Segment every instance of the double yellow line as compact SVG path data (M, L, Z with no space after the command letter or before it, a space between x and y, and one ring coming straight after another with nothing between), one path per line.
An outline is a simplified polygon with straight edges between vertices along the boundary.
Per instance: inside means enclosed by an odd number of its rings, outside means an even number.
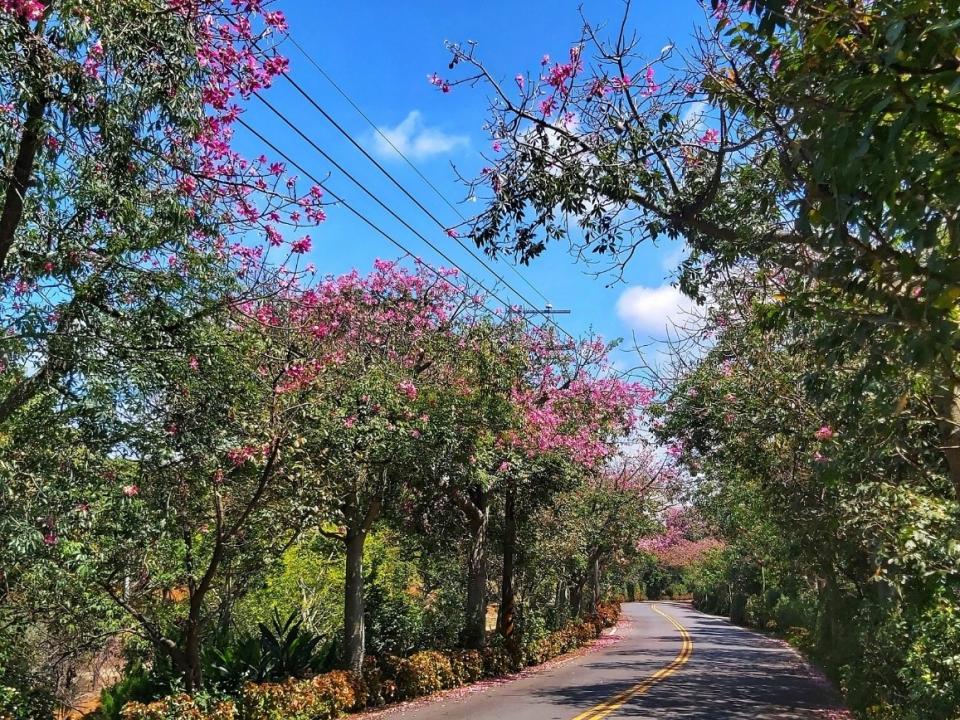
M693 643L690 635L686 628L670 616L660 610L656 605L652 605L651 609L672 624L680 633L682 640L680 652L670 664L662 668L648 678L573 718L572 720L602 720L620 708L626 703L632 699L647 692L651 687L675 672L685 664L692 653Z

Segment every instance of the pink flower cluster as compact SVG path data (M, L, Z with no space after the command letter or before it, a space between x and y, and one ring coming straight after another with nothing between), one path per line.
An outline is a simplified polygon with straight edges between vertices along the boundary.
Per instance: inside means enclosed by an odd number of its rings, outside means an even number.
M569 52L569 63L555 63L540 79L551 88L548 97L540 102L540 112L545 116L550 116L571 93L576 76L583 68L581 58L582 46L573 46ZM522 76L517 74L517 82L521 92L523 89ZM545 55L542 63L545 67L549 62L549 56Z
M814 433L816 440L826 441L831 440L836 434L834 430L828 425L823 425Z
M642 539L637 544L637 549L647 552L655 556L665 565L678 568L688 567L701 561L707 553L725 547L721 541L705 535L702 521L693 509L674 506L668 509L664 518L664 531L658 535Z
M45 9L43 3L36 0L0 0L0 11L8 13L27 21L34 21L41 18Z
M641 385L601 374L589 374L581 368L578 376L572 378L563 372L563 364L579 362L574 356L558 356L555 350L548 355L535 333L529 339L534 358L551 358L555 361L542 366L539 374L514 387L511 398L524 418L524 429L511 438L512 444L530 456L553 452L562 452L586 467L592 467L610 455L619 440L635 426L639 411L653 400L653 391ZM597 346L588 342L578 349L581 358L588 357L595 370L604 367L606 360L605 354L596 354Z

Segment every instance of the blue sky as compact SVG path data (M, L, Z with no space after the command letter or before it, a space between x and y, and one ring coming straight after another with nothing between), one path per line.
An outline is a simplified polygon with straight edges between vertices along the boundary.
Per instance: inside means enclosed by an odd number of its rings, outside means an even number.
M353 3L280 0L274 6L287 12L292 36L465 216L474 213L479 206L463 202L466 189L456 180L451 164L472 177L483 164L479 153L490 149L482 127L487 113L484 90L459 87L444 95L425 80L429 73L448 74L444 40L478 42L478 54L493 72L505 78L536 68L543 53L562 58L579 37L581 0L456 2L425 0L403 3L374 0ZM608 339L662 335L666 317L679 300L668 284L681 249L679 243L645 247L628 266L624 281L613 285L614 277L597 277L558 245L520 272L557 307L572 311L555 319L575 335L592 329ZM266 97L393 209L477 278L491 286L497 281L407 199L298 94L281 79ZM293 46L287 46L292 76L445 224L456 225L460 218L382 141L365 121ZM373 219L416 254L435 265L448 265L266 110L253 101L246 117L251 124L325 181L325 185ZM315 233L311 258L321 274L370 269L375 257L395 258L400 252L343 208L329 207L328 219ZM639 51L654 58L670 40L683 48L703 14L696 0L641 0L633 2L632 24L639 34ZM584 14L594 22L618 23L624 5L619 0L589 0L582 3ZM531 300L544 302L501 262L493 264L498 273ZM265 148L239 130L238 142L253 155ZM500 289L501 297L517 300L507 289Z

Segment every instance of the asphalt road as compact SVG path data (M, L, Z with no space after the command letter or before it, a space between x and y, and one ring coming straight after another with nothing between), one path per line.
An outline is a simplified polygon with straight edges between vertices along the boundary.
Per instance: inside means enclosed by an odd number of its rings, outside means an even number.
M840 708L829 688L816 680L796 654L778 642L694 610L682 603L630 603L623 605L627 623L616 631L622 639L576 658L506 683L457 693L388 711L385 715L402 714L404 720L441 720L465 718L472 720L592 720L631 718L666 720L805 720L830 718L828 711Z

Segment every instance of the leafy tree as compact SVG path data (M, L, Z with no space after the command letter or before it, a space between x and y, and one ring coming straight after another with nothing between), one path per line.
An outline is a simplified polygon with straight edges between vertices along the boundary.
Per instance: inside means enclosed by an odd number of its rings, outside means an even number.
M748 3L739 9L720 2L681 71L666 70L678 52L669 45L657 59L637 56L626 16L611 39L589 24L565 61L544 64L539 73L518 74L516 83L501 83L469 48L451 44L454 65L467 68L467 76L445 85L480 82L492 92L489 128L495 152L474 188L488 203L471 228L474 240L491 252L510 251L526 262L540 254L549 242L569 237L579 257L609 259L609 267L624 268L640 243L664 236L684 238L692 251L681 267L680 286L693 297L706 298L712 285L744 267L760 270L784 300L771 318L816 316L821 322L803 328L799 341L816 344L833 363L861 350L883 356L933 388L934 405L922 409L940 426L942 451L960 498L960 457L957 453L958 241L957 161L955 22L957 3L909 2ZM880 370L876 363L864 369L864 376Z

